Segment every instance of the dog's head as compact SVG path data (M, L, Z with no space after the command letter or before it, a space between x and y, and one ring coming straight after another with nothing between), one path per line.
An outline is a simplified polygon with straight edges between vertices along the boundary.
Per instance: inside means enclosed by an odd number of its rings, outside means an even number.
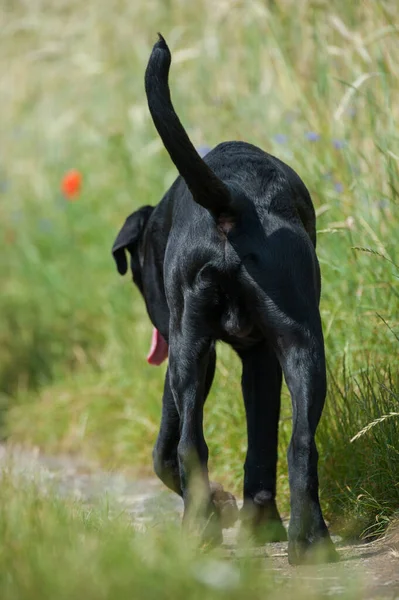
M145 299L143 285L142 270L143 266L142 261L141 241L149 218L154 208L150 206L144 206L130 215L126 220L117 237L112 248L112 253L119 273L122 275L126 274L128 266L126 252L127 250L131 256L130 263L133 280ZM148 364L159 365L168 357L168 345L161 333L154 327L150 351L147 357Z
M128 266L126 252L127 250L131 256L130 265L134 282L143 294L140 258L140 245L139 243L142 238L146 225L154 207L150 206L145 206L128 216L115 241L112 248L112 253L119 273L122 275L126 274Z

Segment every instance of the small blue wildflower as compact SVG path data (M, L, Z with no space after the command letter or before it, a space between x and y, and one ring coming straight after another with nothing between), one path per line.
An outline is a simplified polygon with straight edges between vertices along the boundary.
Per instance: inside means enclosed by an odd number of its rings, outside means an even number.
M206 145L201 145L196 148L198 153L201 157L202 158L211 151L212 148L210 146Z
M344 189L344 187L342 183L340 182L335 182L334 186L335 190L339 193L342 193Z
M23 137L24 133L22 127L14 127L12 131L12 135L15 139L19 139L19 138Z
M354 118L357 112L356 108L352 106L351 106L347 108L345 112L349 117Z
M287 123L291 124L298 116L298 112L293 111L289 111L285 114L284 118Z
M0 183L0 193L2 194L6 193L10 186L9 187L9 182L6 180L1 180Z
M288 139L287 135L280 133L279 133L275 135L274 134L273 139L276 143L283 144L287 143Z
M66 200L65 202L65 197L60 193L59 193L56 198L55 204L57 209L60 210L66 210L67 204Z
M41 232L46 233L50 231L52 228L53 226L52 221L46 218L42 218L38 220L38 228Z
M310 131L305 133L305 136L309 141L314 142L318 141L320 138L320 134L317 134L319 133L312 131Z
M377 206L378 204L379 208L384 209L389 208L390 202L388 198L383 198L378 201L377 202Z
M346 144L347 143L343 140L338 139L334 139L333 138L332 143L334 147L334 148L338 150L344 148Z
M20 210L13 210L11 214L11 221L14 223L18 223L22 221L23 217L23 212Z

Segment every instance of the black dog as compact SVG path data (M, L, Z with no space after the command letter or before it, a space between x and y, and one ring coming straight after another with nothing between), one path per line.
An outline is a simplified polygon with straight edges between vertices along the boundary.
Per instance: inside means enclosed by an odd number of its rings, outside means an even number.
M169 364L164 387L161 429L153 454L155 471L164 483L183 497L186 517L197 500L191 484L194 474L200 477L207 521L206 536L220 542L222 524L218 519L218 503L209 483L207 471L208 450L203 433L203 407L213 380L216 359L215 342L221 340L231 345L243 361L242 387L247 419L248 441L244 482L244 515L265 540L286 538L275 501L278 423L283 372L291 395L293 410L293 433L288 453L291 511L289 530L289 561L294 564L321 558L313 549L322 549L322 560L336 560L336 554L321 512L318 494L317 454L315 433L323 408L326 392L326 374L323 336L319 311L320 273L316 252L315 214L309 193L298 175L287 165L253 145L241 142L223 142L201 160L172 107L168 83L171 54L162 36L153 48L146 72L145 83L149 107L155 126L180 175L156 207L145 206L128 217L113 246L113 254L120 275L127 272L126 248L130 254L133 279L144 298L149 316L156 329L149 361L158 364L169 353Z

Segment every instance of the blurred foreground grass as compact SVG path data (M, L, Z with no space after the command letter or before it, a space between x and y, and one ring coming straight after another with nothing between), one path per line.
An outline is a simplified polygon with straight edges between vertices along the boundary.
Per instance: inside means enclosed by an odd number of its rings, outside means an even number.
M58 499L48 490L46 494L37 486L15 477L11 472L2 475L0 484L0 587L2 600L67 599L105 600L134 599L163 599L186 600L206 598L236 600L250 597L256 599L292 598L292 589L299 600L321 598L331 582L325 582L316 574L300 579L300 570L290 572L290 581L271 570L272 559L263 557L256 558L242 550L240 559L227 557L221 550L203 552L177 530L164 524L139 532L127 515L112 513L112 500L106 504L89 508L76 502ZM364 582L352 575L350 581L343 571L340 586L328 593L329 597L355 600L362 597Z
M109 250L124 216L142 204L155 204L176 175L156 135L147 110L142 76L158 29L162 31L174 52L171 87L177 109L195 144L213 145L227 139L245 139L275 154L295 168L310 189L318 214L318 248L323 280L322 310L329 367L329 396L319 433L322 497L329 517L339 525L355 520L355 531L377 532L399 506L398 323L399 136L398 121L399 65L397 61L399 7L395 1L362 3L284 0L280 2L224 0L126 2L122 0L3 1L0 11L0 103L2 107L0 164L1 260L0 384L4 435L52 451L84 452L110 466L148 468L158 426L164 368L148 368L145 359L152 330L141 299L129 280L118 277ZM217 377L206 410L206 435L211 451L210 467L215 477L236 488L240 486L246 444L244 414L240 394L238 361L227 347L219 347ZM288 492L285 454L290 432L290 408L286 392L282 414L279 483L280 505L286 512ZM68 203L59 193L60 177L71 167L80 169L85 179L80 200ZM385 417L352 443L350 439L366 425Z

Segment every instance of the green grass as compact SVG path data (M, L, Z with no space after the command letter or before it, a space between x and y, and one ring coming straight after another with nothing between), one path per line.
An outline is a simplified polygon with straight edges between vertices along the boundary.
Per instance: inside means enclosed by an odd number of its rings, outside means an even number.
M399 505L399 417L391 416L351 443L352 436L379 417L397 412L399 391L397 360L399 345L398 299L399 155L398 118L399 68L397 60L399 9L395 1L364 3L284 0L278 3L159 0L136 2L117 0L60 1L34 0L28 3L3 2L0 14L0 89L2 145L0 171L2 257L1 262L0 386L4 436L52 451L82 452L108 465L150 468L150 458L158 427L164 368L153 369L144 362L152 331L141 298L130 282L117 276L109 250L125 215L145 203L155 204L176 175L150 121L143 88L143 74L157 30L162 30L174 54L171 85L176 107L195 144L214 144L227 139L245 139L275 154L297 170L311 191L318 215L318 248L323 280L322 310L329 370L329 396L319 433L321 497L329 518L339 526L355 521L356 532L386 523ZM246 438L237 359L227 347L219 347L217 377L206 408L206 435L211 451L210 467L213 475L236 489L241 485ZM282 415L279 478L280 506L288 511L288 490L285 453L290 433L290 406L285 390ZM82 196L74 204L60 197L59 186L63 173L74 166L84 174Z
M36 485L28 484L26 479L16 477L11 470L0 479L0 591L2 600L67 599L73 598L91 600L137 598L189 600L203 598L236 600L248 597L249 592L255 600L263 598L290 598L290 587L270 570L270 560L264 557L255 559L242 550L240 559L226 557L221 551L204 552L174 528L165 524L153 526L146 531L139 531L125 514L113 510L112 497L103 505L88 507L69 500L60 500L48 488L46 493ZM297 581L293 570L291 583L298 598L319 598L325 588L325 583L315 576L311 582ZM357 580L349 582L343 573L342 580L346 593L338 592L340 598L361 599L362 582Z

